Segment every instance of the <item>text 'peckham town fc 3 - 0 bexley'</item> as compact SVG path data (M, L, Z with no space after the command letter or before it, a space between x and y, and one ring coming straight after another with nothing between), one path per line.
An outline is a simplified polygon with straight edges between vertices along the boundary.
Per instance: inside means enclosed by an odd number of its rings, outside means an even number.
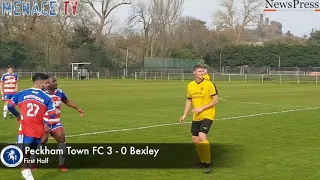
M55 0L46 1L46 0L35 1L31 1L25 0L27 1L13 0L1 0L1 7L0 5L1 11L1 15L3 16L7 15L16 16L56 16L58 11L58 2ZM62 5L63 10L65 15L69 15L69 6L71 9L72 15L75 16L77 11L78 5L78 0L65 0Z
M159 148L151 148L148 146L143 147L145 148L138 148L134 146L130 146L126 147L127 146L123 146L116 148L111 147L113 146L105 146L107 147L101 146L93 146L90 148L75 148L67 145L66 150L66 154L71 155L112 155L116 154L127 155L138 155L136 156L143 155L149 155L155 157L157 156L160 150ZM33 149L29 147L26 147L24 153L34 155L32 154L39 155L60 155L65 153L62 149L51 149L46 146L41 146L37 149Z

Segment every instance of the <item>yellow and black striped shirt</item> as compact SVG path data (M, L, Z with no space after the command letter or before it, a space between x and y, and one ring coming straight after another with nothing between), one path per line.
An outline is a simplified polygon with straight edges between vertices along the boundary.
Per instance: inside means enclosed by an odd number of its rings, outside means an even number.
M195 109L206 105L212 101L212 96L218 95L218 92L216 87L214 83L203 79L199 84L195 80L189 83L187 87L187 98L192 100L192 103ZM216 112L215 106L199 113L193 115L193 120L195 121L199 121L205 119L207 119L214 120Z

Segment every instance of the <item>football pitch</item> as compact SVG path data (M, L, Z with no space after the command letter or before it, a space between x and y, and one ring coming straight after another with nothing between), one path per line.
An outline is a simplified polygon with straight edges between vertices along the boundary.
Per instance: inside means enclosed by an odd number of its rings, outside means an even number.
M320 179L320 135L319 131L320 123L320 86L315 84L274 84L215 82L219 92L220 101L217 107L217 115L209 133L209 140L213 147L211 151L214 171L210 174L204 174L201 169L70 169L65 174L58 169L38 169L32 173L36 180L54 180L63 179L67 180L92 179L153 179L191 179L239 180L256 179L278 180L293 179ZM73 81L60 79L58 83L68 97L85 111L85 118L79 118L78 112L63 105L62 110L62 121L64 125L67 137L67 143L191 143L190 124L192 117L192 112L184 124L179 124L179 120L184 110L186 95L186 86L189 81L133 80L103 80ZM15 142L18 126L14 119L1 120L0 129L0 139L2 143L10 143ZM19 169L12 168L0 169L0 180L22 179ZM20 80L20 89L31 86L31 80ZM55 142L51 138L50 142Z

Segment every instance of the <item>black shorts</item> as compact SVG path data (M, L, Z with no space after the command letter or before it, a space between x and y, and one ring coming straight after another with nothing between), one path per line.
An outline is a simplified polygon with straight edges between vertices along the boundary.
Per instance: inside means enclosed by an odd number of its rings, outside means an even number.
M204 132L202 133L208 134L209 131L212 123L213 123L213 120L205 119L204 119L200 121L192 121L191 132L193 137L194 136L198 136L199 134L199 132Z

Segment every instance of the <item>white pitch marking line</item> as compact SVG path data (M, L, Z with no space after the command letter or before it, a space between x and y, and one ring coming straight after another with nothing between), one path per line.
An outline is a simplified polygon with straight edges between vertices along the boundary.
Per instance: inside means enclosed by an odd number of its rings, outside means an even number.
M222 101L228 102L232 102L244 104L260 105L271 106L286 107L304 108L306 107L298 106L289 106L285 105L271 104L262 103L254 102L239 101L229 100L228 100L224 98L234 97L236 96L226 96L224 97L218 98ZM239 96L241 96L240 94Z
M98 134L103 134L113 132L130 131L137 130L146 129L166 126L177 125L181 123L168 123L166 124L161 124L149 126L140 127L132 128L121 129L111 130L101 131L88 133L84 133L71 135L66 136L66 138L76 137L83 136L93 135ZM270 112L260 113L246 115L242 115L238 116L228 117L216 119L217 120L226 120L237 119L242 118L259 116L275 114L279 114L293 112L297 111L312 110L320 109L320 107L316 107L312 108L307 108L287 110ZM187 123L192 123L190 122L184 122Z

